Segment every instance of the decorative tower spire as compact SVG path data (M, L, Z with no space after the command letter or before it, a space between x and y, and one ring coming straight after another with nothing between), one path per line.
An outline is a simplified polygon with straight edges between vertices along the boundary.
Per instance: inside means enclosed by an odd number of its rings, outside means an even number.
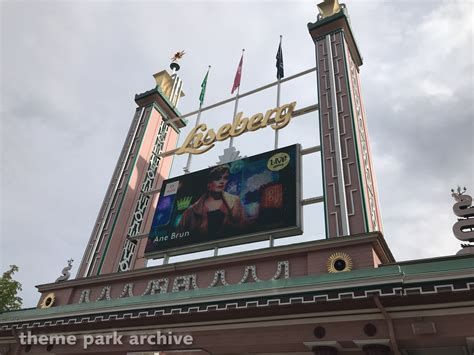
M178 104L181 97L185 96L183 90L183 82L179 77L177 73L180 69L180 64L179 66L178 61L182 59L185 54L184 50L175 53L171 59L170 68L172 70L171 75L165 70L155 74L154 76L157 86L161 92L170 103L173 108L176 108Z
M334 237L346 235L353 235L382 230L375 180L372 164L368 133L360 86L359 69L362 64L362 59L352 32L345 6L336 0L326 0L318 5L320 12L316 22L307 25L316 48L316 60L318 84L319 118L320 122L322 163L324 179L326 231L327 237Z
M161 157L160 155L164 150L176 147L180 130L186 123L179 119L180 114L176 108L180 98L184 96L182 82L177 73L180 67L177 61L183 57L185 51L180 51L173 56L171 66L172 76L165 70L154 75L156 86L150 90L135 96L137 107L125 143L83 258L78 273L78 277L84 277L124 271L143 267L146 263L143 253L147 239L133 239L150 229L157 199L155 194L164 179L168 177L171 169L172 157Z
M176 52L172 58L172 62L169 67L172 69L172 73L171 77L173 82L173 84L170 96L170 100L175 107L176 107L178 103L181 96L182 90L182 80L178 77L177 73L180 69L180 65L176 62L184 56L185 52L183 49L182 51Z

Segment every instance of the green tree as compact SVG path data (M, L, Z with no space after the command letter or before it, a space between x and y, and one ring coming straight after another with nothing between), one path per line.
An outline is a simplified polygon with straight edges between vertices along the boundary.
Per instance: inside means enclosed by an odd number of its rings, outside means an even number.
M23 289L21 285L18 281L12 279L12 275L20 269L15 265L10 265L10 269L3 273L2 277L0 279L0 312L11 310L16 310L21 308L22 303L22 299L16 294Z

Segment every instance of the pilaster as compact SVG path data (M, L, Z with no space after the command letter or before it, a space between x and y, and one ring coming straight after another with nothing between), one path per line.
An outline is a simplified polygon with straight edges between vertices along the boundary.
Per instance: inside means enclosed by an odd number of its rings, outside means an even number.
M326 17L320 16L316 22L307 26L315 44L318 86L319 111L323 180L325 195L325 214L327 237L334 237L364 233L381 230L380 216L365 118L360 90L359 70L362 60L351 30L345 6L341 5L339 11Z

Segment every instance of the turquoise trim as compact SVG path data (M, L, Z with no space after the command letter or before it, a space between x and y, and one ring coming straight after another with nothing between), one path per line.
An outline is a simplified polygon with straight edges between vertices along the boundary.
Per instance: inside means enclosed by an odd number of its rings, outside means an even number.
M160 88L158 84L155 88L144 93L135 95L135 101L138 101L148 96L158 93L163 100L169 108L177 117L181 116L181 113L176 109L178 108L174 107L167 97ZM187 123L187 120L179 118L184 127ZM163 114L163 115L167 117L168 120L168 115L161 111L159 112ZM153 102L154 106L157 103Z
M343 55L344 61L344 65L345 73L347 78L346 83L346 89L348 93L349 104L349 108L352 120L351 121L354 134L354 144L356 156L358 171L359 182L361 190L362 196L361 195L364 224L365 228L365 232L370 232L369 225L369 219L367 211L366 200L367 195L364 186L362 172L360 159L360 155L358 147L358 144L360 140L358 133L360 133L356 125L357 117L354 116L352 97L353 90L350 84L352 79L348 70L348 59L345 52L346 48L346 44L344 32L341 30L342 48ZM361 99L361 93L359 92L360 101Z
M362 288L366 286L376 287L380 285L408 284L409 286L438 280L423 281L418 283L405 281L405 275L417 275L421 276L436 273L440 274L456 271L465 271L467 276L463 279L474 279L472 271L474 267L474 254L465 256L452 256L443 258L419 260L387 265L376 268L359 269L349 272L331 273L256 282L177 292L115 299L108 301L93 302L52 307L47 309L27 309L16 311L11 311L0 314L0 322L18 322L25 318L39 317L44 318L58 316L65 316L74 312L87 311L92 314L98 311L109 312L115 308L129 306L144 307L157 307L162 302L175 301L176 305L181 301L189 300L199 302L199 298L210 297L234 296L257 291L268 291L267 296L284 293L285 291L290 292L289 288L312 286L328 286L320 291L325 292L334 288L334 283L338 283L337 288L342 289L345 283L352 281L368 281L356 288ZM391 281L389 277L400 277ZM375 279L380 279L380 283L374 283ZM251 293L245 296L252 297Z
M465 255L457 256L452 256L437 258L411 261L381 266L381 268L394 266L395 265L399 266L402 271L405 275L410 275L434 273L455 271L460 270L471 270L470 277L474 279L474 255Z
M317 88L318 102L319 107L318 111L319 131L321 151L320 158L321 156L321 162L323 189L324 209L325 235L326 239L330 239L328 226L329 224L328 218L327 203L327 197L326 182L324 162L324 146L322 132L322 121L321 104L319 101L321 92L320 91L319 73L316 69ZM318 65L318 56L316 51L316 68ZM317 47L317 42L316 45Z
M356 54L361 66L363 61L361 54L356 41L354 37L351 25L349 16L346 7L342 7L342 11L339 12L329 17L318 20L313 23L308 23L307 25L309 32L319 27L321 27L331 22L336 21L341 18L344 18L347 25L347 28L349 32L355 47ZM332 32L326 32L322 37L330 33ZM317 41L320 38L316 38Z
M92 313L95 311L104 310L104 311L118 307L149 304L153 307L159 306L159 302L180 301L196 299L196 303L199 297L211 297L229 295L241 295L245 292L270 290L274 293L276 289L283 291L287 288L326 284L329 283L370 278L383 277L401 275L397 266L374 269L363 269L355 271L313 276L307 276L256 282L214 287L210 288L195 289L188 291L171 292L167 293L143 296L137 296L77 304L73 304L42 309L38 308L5 313L0 314L0 321L12 321L19 320L19 316L25 317L54 315L72 312L85 311Z
M174 122L169 122L170 119L168 115L162 110L160 106L158 106L154 101L153 105L153 109L154 107L162 116L164 121L171 127L179 134L180 133L180 129L178 128Z

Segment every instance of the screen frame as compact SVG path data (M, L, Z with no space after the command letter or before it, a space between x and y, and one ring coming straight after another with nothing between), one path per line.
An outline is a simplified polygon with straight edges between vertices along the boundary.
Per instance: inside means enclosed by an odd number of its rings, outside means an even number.
M295 144L256 154L255 156L262 154L274 152L290 147L295 146L295 150L296 162L295 166L296 174L296 194L295 199L296 221L296 225L288 227L272 229L254 233L248 233L216 240L206 241L185 246L173 247L168 249L152 251L144 254L145 259L153 259L180 255L218 248L240 245L266 240L297 236L303 234L302 199L302 157L300 144ZM163 194L168 180L180 178L177 176L163 181L157 201L158 206L160 196ZM154 218L156 210L156 205L153 215ZM149 232L146 238L148 243ZM244 159L252 157L245 157Z

